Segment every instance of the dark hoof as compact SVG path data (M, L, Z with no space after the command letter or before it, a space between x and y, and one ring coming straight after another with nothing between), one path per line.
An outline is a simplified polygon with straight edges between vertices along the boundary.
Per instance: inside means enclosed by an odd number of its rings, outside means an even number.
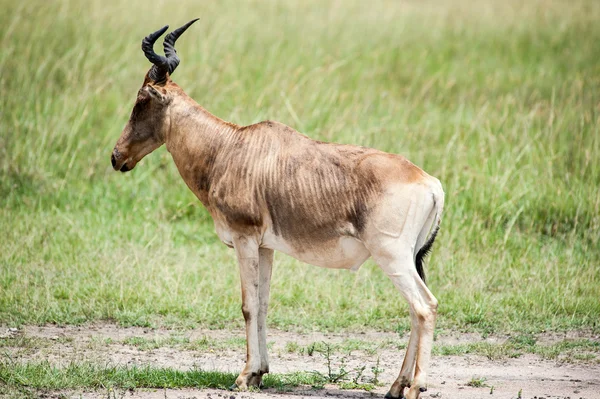
M427 387L420 387L419 390L421 392L425 392L427 391Z
M404 399L406 398L402 395L398 396L394 396L388 391L384 397L384 399Z
M235 383L229 387L229 389L230 391L234 391L238 389L238 387Z

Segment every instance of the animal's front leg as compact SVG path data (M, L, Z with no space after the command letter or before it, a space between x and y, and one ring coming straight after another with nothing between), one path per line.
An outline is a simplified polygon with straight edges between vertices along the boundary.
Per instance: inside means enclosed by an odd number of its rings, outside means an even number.
M242 298L242 312L245 319L246 329L247 351L246 365L241 373L236 380L235 384L237 388L244 390L251 386L259 386L261 382L261 360L258 325L259 305L259 250L258 241L252 237L240 236L233 239L233 243L236 253L240 270Z
M274 251L272 249L262 248L259 251L259 303L258 326L259 341L261 362L260 372L261 376L269 372L269 362L266 338L267 334L267 330L266 321L268 308L270 288L270 283L272 271L273 255Z

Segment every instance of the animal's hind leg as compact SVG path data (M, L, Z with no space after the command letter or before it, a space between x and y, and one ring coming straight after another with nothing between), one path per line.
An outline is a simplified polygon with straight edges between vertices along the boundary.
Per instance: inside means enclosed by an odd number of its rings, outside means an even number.
M413 312L412 308L409 309L411 324L411 329L405 355L399 375L385 396L386 399L393 399L402 397L405 388L410 388L413 376L416 359L417 350L419 337L418 332L419 327Z
M403 397L405 387L411 387L406 394L406 399L417 399L422 391L426 390L427 371L433 339L433 333L437 309L437 301L417 273L411 248L403 244L400 240L388 245L381 245L377 251L371 251L373 257L408 302L410 307L411 319L411 335L404 362L397 380L393 384L387 397L398 398ZM414 380L410 381L414 369Z

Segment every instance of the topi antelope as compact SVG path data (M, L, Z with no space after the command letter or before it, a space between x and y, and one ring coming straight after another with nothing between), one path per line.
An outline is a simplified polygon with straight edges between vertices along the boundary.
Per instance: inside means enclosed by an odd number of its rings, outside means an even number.
M168 30L166 26L143 39L142 50L153 65L146 75L129 119L112 153L111 161L114 169L124 172L132 170L143 157L165 144L186 184L212 215L217 234L224 243L235 250L241 275L242 311L246 324L247 354L246 363L233 388L246 389L251 386L260 386L263 374L270 372L266 338L266 322L274 249L304 262L322 267L357 270L370 256L381 267L410 305L411 332L402 368L385 398L417 398L426 388L426 373L430 357L437 307L437 301L424 282L423 259L431 247L439 227L445 195L439 180L429 175L403 157L364 147L327 143L315 141L278 122L267 121L244 127L226 122L212 115L184 93L170 78L180 61L174 47L176 40L196 19L165 36L163 57L153 51L154 42Z

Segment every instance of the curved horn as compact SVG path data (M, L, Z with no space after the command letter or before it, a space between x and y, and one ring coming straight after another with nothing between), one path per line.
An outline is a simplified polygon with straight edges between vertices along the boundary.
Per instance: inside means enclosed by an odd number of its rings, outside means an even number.
M153 65L149 73L149 77L156 82L160 82L165 80L167 71L169 73L169 62L166 57L156 54L153 49L153 46L156 40L165 33L169 26L167 25L145 37L142 41L142 49L145 55Z
M168 64L169 73L172 74L178 65L180 61L177 55L177 53L174 47L176 41L188 28L191 25L200 18L196 18L177 29L169 33L165 38L163 45Z

